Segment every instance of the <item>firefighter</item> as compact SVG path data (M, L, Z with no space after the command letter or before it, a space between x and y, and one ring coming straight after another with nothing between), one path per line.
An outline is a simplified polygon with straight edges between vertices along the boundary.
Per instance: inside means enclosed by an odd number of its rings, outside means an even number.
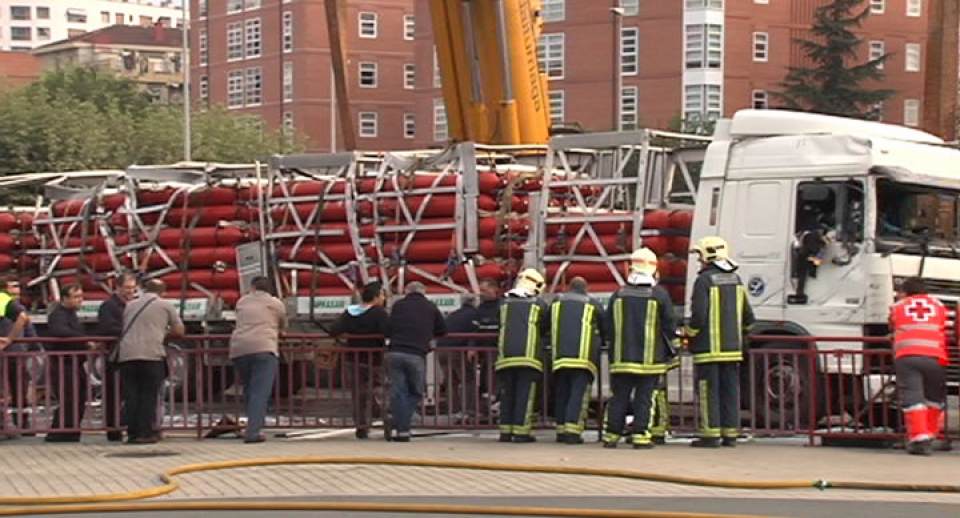
M631 257L631 270L626 285L614 294L609 302L607 319L610 324L610 368L613 397L608 407L603 441L606 448L615 448L621 437L626 435L625 423L628 407L632 406L634 418L629 440L637 450L653 447L654 424L659 424L656 431L661 438L666 432L664 420L665 405L657 405L656 400L662 397L665 403L665 393L657 390L662 376L675 361L677 348L676 323L673 304L668 293L657 284L657 255L648 248L641 248L634 251ZM654 423L652 410L658 406L660 422Z
M543 346L542 339L549 331L548 307L539 298L545 283L544 277L537 270L527 268L520 273L514 289L507 292L500 308L500 332L498 340L498 356L495 366L499 389L500 413L500 442L528 443L536 441L531 432L537 382L543 373Z
M897 386L900 394L907 434L907 451L913 454L930 455L932 442L939 434L943 418L945 367L948 363L947 339L945 333L947 313L943 305L936 299L927 294L925 282L919 278L911 278L904 281L898 293L899 300L892 308L891 317Z
M747 299L746 291L737 272L738 266L731 258L728 244L721 237L709 236L702 239L690 252L698 254L701 268L694 285L691 301L691 314L686 333L690 337L695 369L699 407L701 412L699 438L693 441L692 446L714 448L720 445L734 447L739 433L739 368L743 358L744 334L754 322L754 315Z
M580 444L584 442L582 437L590 394L588 388L597 376L602 337L604 336L603 309L599 303L588 295L586 279L576 277L569 282L569 291L559 296L550 306L552 366L555 390L555 413L557 441L568 444Z

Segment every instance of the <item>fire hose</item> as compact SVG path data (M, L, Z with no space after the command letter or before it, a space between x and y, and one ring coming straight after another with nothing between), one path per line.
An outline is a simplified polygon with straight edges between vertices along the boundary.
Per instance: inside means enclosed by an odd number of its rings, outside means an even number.
M206 510L215 511L241 510L268 511L320 511L448 514L453 513L479 515L643 518L653 516L694 516L717 518L738 515L674 513L655 511L547 508L541 507L508 507L431 504L341 502L199 502L193 501L128 503L132 501L172 494L181 487L176 477L183 474L255 467L294 465L361 465L417 467L542 474L593 476L685 485L734 489L769 490L800 489L832 489L921 492L960 493L960 485L816 480L748 481L690 477L630 470L564 466L528 465L462 461L371 457L292 457L288 458L268 458L189 464L170 469L160 474L161 486L133 492L69 496L0 498L0 505L13 506L0 509L0 516L124 512Z

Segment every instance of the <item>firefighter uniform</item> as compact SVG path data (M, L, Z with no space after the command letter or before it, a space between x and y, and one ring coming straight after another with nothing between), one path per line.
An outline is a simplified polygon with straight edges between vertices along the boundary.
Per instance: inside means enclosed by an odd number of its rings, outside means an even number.
M935 298L923 293L907 296L894 305L891 312L891 322L894 335L895 365L898 387L900 394L907 434L908 451L917 454L929 454L931 441L937 438L941 428L943 417L945 370L948 360L947 342L945 333L947 313L943 305Z
M498 356L495 366L499 391L500 413L500 442L532 442L536 439L531 434L537 383L542 378L544 349L543 338L549 331L548 306L538 298L545 282L537 270L528 269L521 272L515 289L508 292L500 307L500 330L498 340Z
M552 366L555 390L555 413L557 441L572 444L583 443L582 434L584 430L590 395L588 388L597 375L603 329L603 308L597 301L587 295L585 282L579 279L572 282L572 290L563 294L550 305Z
M609 333L611 386L613 395L606 411L605 433L603 439L605 447L613 448L626 433L625 424L628 409L631 405L634 418L629 440L637 448L648 448L652 446L654 432L663 437L666 433L666 423L669 418L665 405L657 405L657 399L666 400L666 392L660 391L662 375L670 368L676 357L676 323L673 304L667 291L655 283L657 257L646 248L634 252L631 268L633 272L628 280L628 284L616 292L609 301L607 319L611 324Z
M720 237L704 237L692 251L700 255L702 267L695 282L691 302L691 316L685 333L692 338L691 349L695 366L696 390L699 403L699 438L691 444L696 447L716 447L720 445L735 446L739 431L739 368L743 358L744 334L754 322L754 316L747 299L746 291L736 270L738 266L729 256L729 247Z

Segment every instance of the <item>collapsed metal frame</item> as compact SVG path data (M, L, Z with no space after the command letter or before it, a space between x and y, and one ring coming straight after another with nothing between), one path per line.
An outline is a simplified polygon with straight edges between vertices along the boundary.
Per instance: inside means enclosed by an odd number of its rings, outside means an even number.
M650 130L555 136L551 139L538 200L531 204L531 237L526 258L528 263L545 270L549 264L560 263L557 272L549 282L549 292L556 291L565 272L573 262L604 263L618 284L625 284L624 274L615 267L616 262L629 260L632 249L651 233L643 230L644 210L685 205L691 207L695 199L696 186L688 163L702 160L705 151L703 147L684 147L685 142L706 144L711 138ZM631 241L624 253L608 253L595 227L599 223L631 224ZM548 254L547 243L551 227L577 223L579 228L569 243L565 254ZM550 204L565 189L567 198L574 202L572 207L563 204L558 208ZM597 254L585 254L576 252L585 238L595 246ZM688 200L688 204L677 203L678 198ZM669 147L664 144L676 142L677 147Z

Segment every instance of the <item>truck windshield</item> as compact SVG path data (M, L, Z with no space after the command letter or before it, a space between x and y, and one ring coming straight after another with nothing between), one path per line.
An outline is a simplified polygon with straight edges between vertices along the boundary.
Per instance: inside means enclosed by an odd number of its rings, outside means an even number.
M877 225L876 234L878 238L909 239L922 238L932 243L939 242L952 245L958 242L958 199L960 192L912 184L901 183L880 179L877 183Z

